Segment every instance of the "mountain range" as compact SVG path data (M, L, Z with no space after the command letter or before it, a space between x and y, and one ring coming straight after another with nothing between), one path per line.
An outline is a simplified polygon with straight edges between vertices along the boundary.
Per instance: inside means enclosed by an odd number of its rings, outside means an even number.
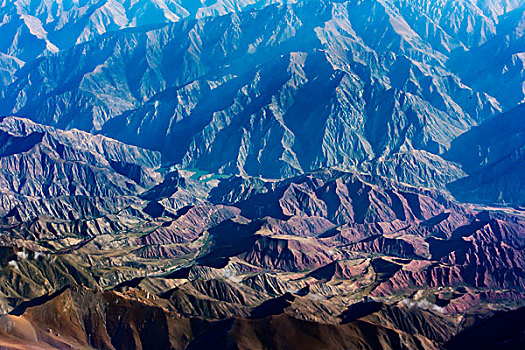
M0 2L0 316L0 347L11 349L206 349L402 349L520 348L525 342L522 318L525 296L525 4L523 0L201 0L17 0Z
M53 52L45 51L18 71L10 84L6 84L1 113L29 118L37 122L65 129L76 128L160 152L167 161L189 168L215 173L283 178L324 167L333 167L395 176L398 181L429 187L442 188L466 175L453 164L447 164L442 156L456 137L483 121L512 108L522 101L523 75L519 68L522 10L517 4L509 4L502 9L486 2L477 7L465 1L460 19L448 15L453 9L444 4L438 5L424 23L419 23L424 6L408 8L405 2L371 2L309 1L264 7L258 11L245 4L216 5L209 17L190 9L185 16L167 16L167 6L147 1L128 7L128 23L140 22L137 16L144 12L134 9L139 4L164 8L155 26L141 26L117 31L109 24L97 31L92 40L74 39L77 45ZM504 193L495 203L521 206L524 197ZM487 50L500 52L497 64L476 62ZM498 71L508 72L509 79L489 79L498 63ZM503 86L517 90L510 101L502 94ZM110 2L85 13L124 5ZM33 12L45 14L48 7L39 6ZM488 76L484 86L473 77ZM468 30L462 28L463 23L477 23ZM492 201L499 196L492 192L485 201ZM6 54L16 54L16 50L6 50ZM22 60L21 54L10 59Z

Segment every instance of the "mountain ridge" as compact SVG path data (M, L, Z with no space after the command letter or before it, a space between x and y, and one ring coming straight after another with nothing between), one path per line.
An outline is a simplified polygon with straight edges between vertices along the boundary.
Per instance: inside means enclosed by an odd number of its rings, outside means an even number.
M0 305L0 348L93 349L306 349L457 349L473 341L481 346L520 346L524 323L518 321L525 305L525 186L524 22L524 0L220 0L204 1L180 0L5 0L0 3Z

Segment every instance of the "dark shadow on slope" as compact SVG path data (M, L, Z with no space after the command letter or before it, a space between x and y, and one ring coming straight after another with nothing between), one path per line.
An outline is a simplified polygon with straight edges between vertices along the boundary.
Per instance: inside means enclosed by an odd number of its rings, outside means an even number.
M352 305L339 316L342 320L341 323L344 324L352 322L358 319L376 312L380 311L383 306L383 303L374 301L363 301Z
M212 244L207 253L197 259L197 263L201 265L217 268L223 268L228 264L229 258L243 253L249 250L260 236L255 234L262 226L262 222L251 222L247 224L238 223L231 220L227 220L209 230L212 242Z
M27 308L38 306L43 304L55 298L63 293L71 287L68 285L53 293L48 293L42 296L23 302L14 308L9 314L16 316L21 316L25 312Z
M445 346L446 349L455 350L465 349L490 350L494 349L503 350L525 349L525 307L512 311L498 313L488 319L479 321L469 328L461 332L452 338Z
M286 293L274 299L267 300L252 310L250 318L255 319L261 319L266 318L273 315L278 315L284 313L285 309L292 305L295 298L291 293Z

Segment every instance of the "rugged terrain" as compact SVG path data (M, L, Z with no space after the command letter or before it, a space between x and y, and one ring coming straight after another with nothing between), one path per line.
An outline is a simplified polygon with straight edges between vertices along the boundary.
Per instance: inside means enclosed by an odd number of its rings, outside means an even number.
M198 9L176 2L139 2L132 6L116 1L104 1L67 10L64 6L54 9L46 1L35 7L25 7L19 2L3 8L14 17L24 19L13 33L3 29L10 47L3 50L5 70L15 75L6 78L0 113L30 118L40 123L98 133L132 144L157 151L172 163L209 172L281 178L297 175L323 167L335 166L389 177L418 186L441 188L465 176L464 170L441 157L456 137L489 118L515 107L523 101L523 63L521 59L523 8L518 0L498 7L499 2L442 1L425 7L425 2L415 5L407 1L335 1L317 0L268 5L266 1L242 1L220 2ZM502 191L503 195L467 196L467 200L520 205L524 196L499 185L492 192ZM45 48L28 58L16 48L37 47L18 42L28 30ZM488 52L496 52L497 62L482 59ZM37 35L31 25L48 29ZM140 25L146 17L157 25ZM60 26L65 17L75 19ZM66 26L79 26L78 30L68 30ZM139 6L155 8L149 12Z
M525 304L525 180L524 36L525 3L519 0L362 1L310 0L303 1L69 0L18 0L0 2L0 331L0 347L12 349L206 349L403 349L520 348L525 342L525 328L521 320Z
M219 177L160 167L159 154L80 131L63 131L11 116L1 121L4 143L1 174L6 183L3 196L1 296L0 304L5 314L1 323L2 343L21 348L42 344L50 347L137 348L202 348L218 342L227 348L303 347L306 341L312 349L320 347L340 348L399 347L435 349L462 341L451 337L492 314L522 306L525 292L524 270L525 218L513 211L487 210L459 203L442 191L402 185L390 179L327 168L278 182L242 176Z

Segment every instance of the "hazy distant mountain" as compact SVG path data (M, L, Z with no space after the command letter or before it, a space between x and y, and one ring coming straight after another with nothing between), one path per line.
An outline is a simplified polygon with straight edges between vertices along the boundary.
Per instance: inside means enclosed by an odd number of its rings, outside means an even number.
M416 2L367 0L358 2L326 1L277 2L265 1L221 1L201 4L185 1L149 1L130 3L125 1L67 2L60 4L44 1L6 3L1 7L8 19L0 29L3 44L0 77L3 81L1 114L27 117L44 124L101 133L124 142L160 152L166 161L215 173L259 175L271 178L282 178L323 167L335 166L386 176L415 185L439 188L464 176L463 170L441 158L453 139L483 121L523 101L522 27L524 7L521 2L465 1Z
M343 349L452 349L465 347L474 335L479 346L520 346L524 327L517 320L525 307L525 59L525 0L31 0L0 1L0 348L168 349Z
M230 0L208 1L178 0L151 0L145 1L123 0L16 0L0 3L0 14L4 19L0 27L2 38L0 42L0 52L16 57L24 61L30 61L41 55L53 53L69 48L77 44L88 41L104 33L113 32L126 28L176 22L185 18L200 18L221 15L231 12L263 7L268 4L281 2L284 0Z
M480 90L472 90L446 68L447 57L441 47L435 47L435 40L414 31L393 4L368 1L357 3L308 1L283 7L269 6L261 10L201 20L188 20L154 29L139 29L112 34L28 64L19 72L16 81L7 89L3 113L29 116L39 122L64 128L77 127L89 131L97 131L126 142L157 150L176 163L213 172L240 173L270 177L288 176L324 166L357 166L363 161L417 149L439 154L448 148L450 141L476 123L497 113L500 109L498 101Z
M495 28L495 34L489 38L481 45L465 52L457 52L453 57L450 66L461 75L464 82L470 86L485 91L496 98L505 110L515 107L517 104L525 102L525 34L524 30L525 24L525 8L522 6L500 17L498 24Z
M462 164L463 168L470 176L451 183L449 187L457 198L464 201L479 202L489 204L494 203L521 206L525 206L525 104L489 120L454 140L446 158Z

